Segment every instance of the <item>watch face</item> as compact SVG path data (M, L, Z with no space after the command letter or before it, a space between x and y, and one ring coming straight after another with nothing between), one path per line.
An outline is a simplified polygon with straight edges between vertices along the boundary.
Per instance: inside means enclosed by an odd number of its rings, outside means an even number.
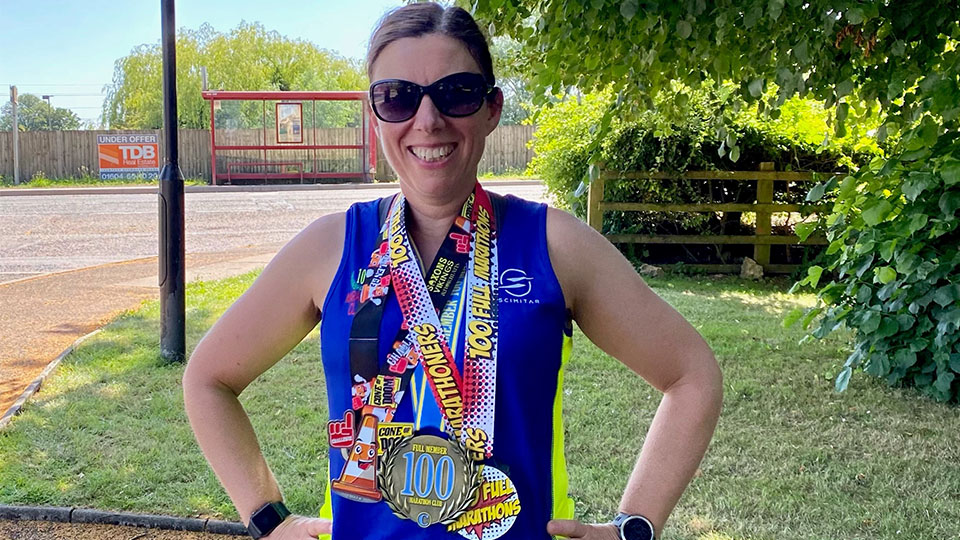
M262 510L253 514L250 521L260 532L271 530L279 523L279 515L273 507L267 506Z
M654 532L651 524L645 519L640 516L632 516L625 519L621 525L624 540L654 540Z

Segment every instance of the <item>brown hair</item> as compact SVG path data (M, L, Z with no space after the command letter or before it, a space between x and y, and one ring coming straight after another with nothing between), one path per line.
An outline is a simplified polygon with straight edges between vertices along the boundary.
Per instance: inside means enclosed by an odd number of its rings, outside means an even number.
M445 7L433 2L425 2L406 5L388 12L379 22L370 39L366 60L367 73L370 78L373 64L386 46L399 39L410 37L418 37L426 34L437 33L456 39L462 43L477 63L488 84L495 85L492 61L486 38L471 15L460 7Z

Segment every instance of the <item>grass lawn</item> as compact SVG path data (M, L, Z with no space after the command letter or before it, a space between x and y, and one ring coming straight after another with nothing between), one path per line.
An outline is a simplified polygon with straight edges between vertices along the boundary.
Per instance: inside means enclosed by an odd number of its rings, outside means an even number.
M672 517L664 538L693 540L790 539L951 539L960 537L960 408L927 401L910 390L891 389L863 376L854 377L846 394L833 393L833 379L850 346L843 335L801 344L801 329L783 329L779 321L791 308L812 302L812 296L787 295L788 282L753 284L733 278L671 277L652 279L650 284L693 323L714 347L725 374L725 407L716 436L699 472ZM66 359L22 414L0 436L0 503L92 506L109 509L237 519L234 511L197 449L183 412L180 382L182 366L163 366L157 355L158 304L152 303L122 317ZM566 381L564 406L572 491L579 518L605 521L611 516L657 404L659 394L595 348L578 332ZM247 390L242 397L291 508L300 513L316 513L321 503L325 471L325 393L315 333ZM220 282L188 286L188 346L192 347L213 321L253 280L253 274Z

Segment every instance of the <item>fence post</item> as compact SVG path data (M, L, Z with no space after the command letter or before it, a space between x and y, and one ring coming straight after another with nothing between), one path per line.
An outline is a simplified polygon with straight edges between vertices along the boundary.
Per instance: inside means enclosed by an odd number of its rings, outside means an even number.
M596 178L591 181L588 187L588 196L587 219L588 225L602 234L603 215L601 208L601 204L604 198L604 181L605 183L604 173L601 165L598 163L593 165L598 171Z
M13 178L15 186L19 184L19 142L18 138L19 134L18 115L18 92L15 85L10 85L10 99L12 110L12 126L13 162L14 166L13 171Z
M755 235L759 236L770 235L772 231L772 213L766 209L758 209L756 213L756 222ZM773 203L774 181L769 179L758 179L757 184L757 204L768 204ZM770 244L754 244L754 260L763 267L767 267L770 263ZM775 170L775 166L773 162L761 162L759 165L759 171L771 171Z

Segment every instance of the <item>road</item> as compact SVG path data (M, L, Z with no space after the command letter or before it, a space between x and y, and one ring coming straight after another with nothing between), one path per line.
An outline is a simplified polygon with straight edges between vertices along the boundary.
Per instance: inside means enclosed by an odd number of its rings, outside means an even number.
M0 196L0 283L38 275L158 255L158 223L157 196L153 194L90 195ZM278 248L313 220L323 215L344 210L353 202L381 197L394 192L396 187L354 188L301 191L187 193L185 197L186 253L212 253L251 247ZM512 193L531 200L545 200L542 184L501 186L490 182L490 189L502 193Z

